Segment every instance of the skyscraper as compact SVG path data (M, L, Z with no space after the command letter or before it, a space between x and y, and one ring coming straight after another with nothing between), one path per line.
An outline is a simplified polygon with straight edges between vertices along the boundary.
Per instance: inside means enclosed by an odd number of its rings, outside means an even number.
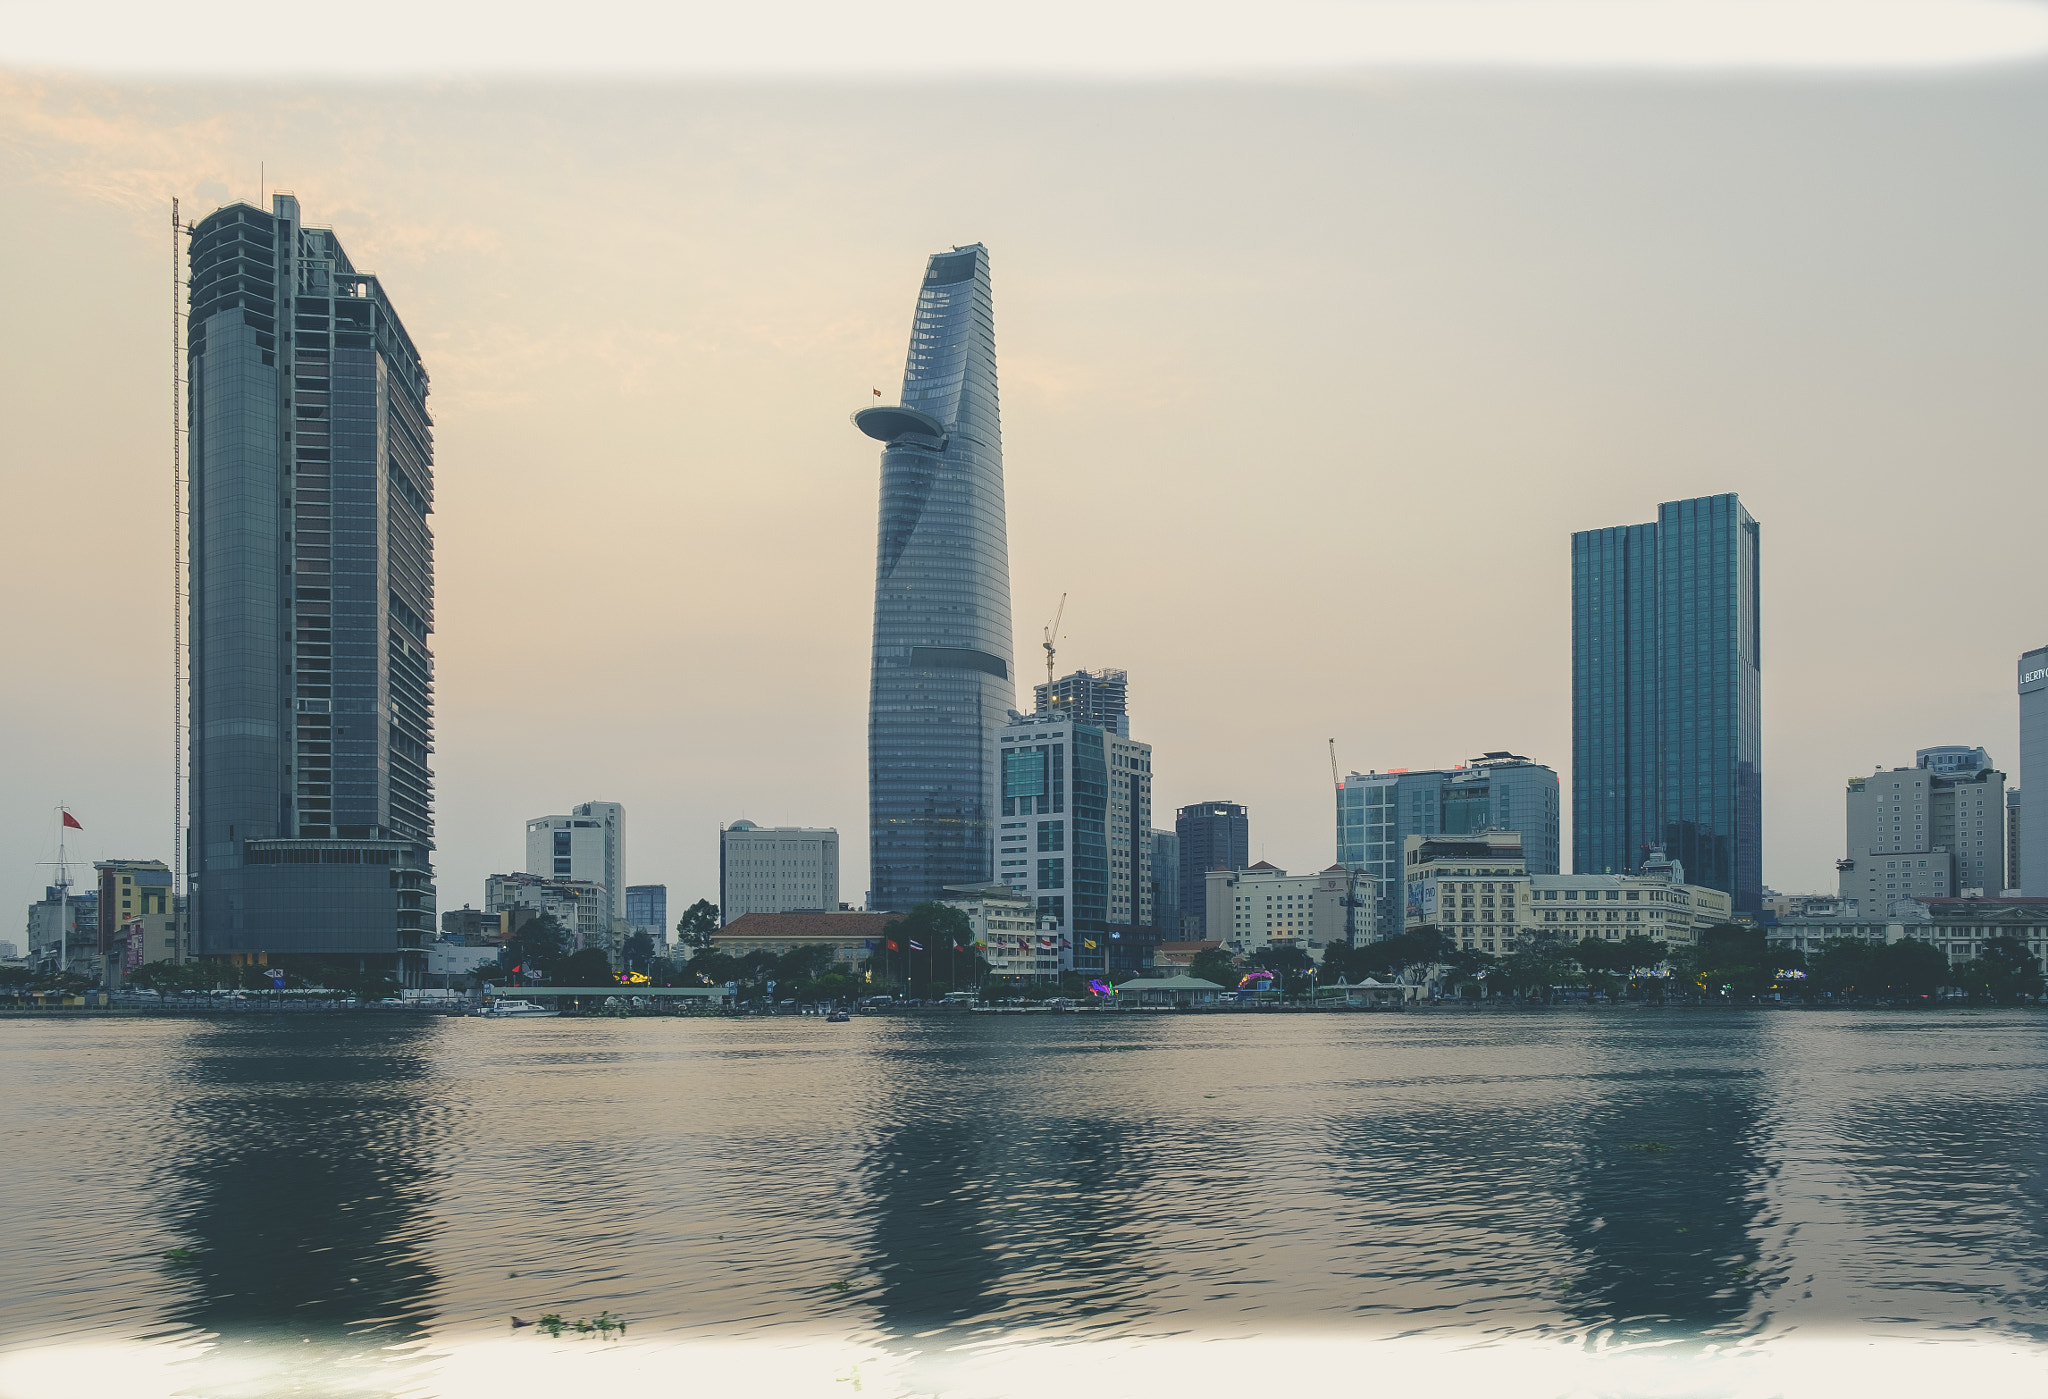
M1211 869L1240 870L1249 865L1249 839L1248 808L1223 800L1187 806L1176 810L1176 830L1180 851L1180 880L1179 903L1182 933L1195 939L1219 937L1218 930L1207 928L1207 874Z
M1760 652L1760 558L1758 526L1733 494L1662 503L1656 523L1578 532L1572 538L1573 628L1573 861L1577 873L1626 873L1658 847L1681 862L1693 883L1729 892L1737 912L1755 912L1761 905Z
M2019 827L2015 844L2016 871L2008 876L2029 897L2048 896L2048 646L2025 652L2018 662L2018 686L2020 730L2020 804L2014 815Z
M870 705L870 907L899 910L946 897L946 888L990 881L998 777L995 740L1015 702L1004 492L989 266L986 249L976 244L933 255L927 263L909 344L900 406L875 406L853 415L861 432L883 443Z
M268 212L241 203L217 210L191 230L187 407L190 450L191 947L205 957L337 960L416 976L434 926L432 779L433 659L432 435L425 368L377 277L357 272L331 231L303 226L295 198L279 194Z

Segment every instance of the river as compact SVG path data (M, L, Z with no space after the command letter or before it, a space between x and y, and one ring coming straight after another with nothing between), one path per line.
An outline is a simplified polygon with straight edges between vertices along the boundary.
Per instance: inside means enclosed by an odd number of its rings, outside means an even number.
M2048 1014L1993 1010L1442 1009L1393 1014L1094 1015L485 1021L389 1015L0 1020L0 1105L6 1209L0 1252L0 1395L241 1395L807 1394L1237 1394L1278 1383L1308 1392L1716 1394L2040 1394L2048 1360ZM605 1313L628 1323L623 1338L573 1329ZM511 1326L554 1314L571 1329Z

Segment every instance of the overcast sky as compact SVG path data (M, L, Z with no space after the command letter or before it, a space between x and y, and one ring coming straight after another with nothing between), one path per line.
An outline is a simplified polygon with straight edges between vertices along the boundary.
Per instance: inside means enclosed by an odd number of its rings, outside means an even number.
M2028 540L2038 534L2048 332L2048 72L2017 39L2000 64L1878 71L1741 63L1715 72L1377 68L919 78L693 73L256 78L0 70L0 268L10 333L0 343L0 476L7 494L0 895L19 910L45 880L60 799L85 823L74 857L168 857L171 843L170 198L191 217L282 187L383 281L428 362L436 424L440 907L481 904L483 876L523 862L523 819L598 798L628 807L627 878L670 885L671 911L715 891L720 821L836 825L847 900L866 888L865 721L879 450L846 422L879 386L894 400L923 258L955 243L985 241L993 263L1020 678L1033 675L1039 629L1069 593L1060 667L1128 667L1135 736L1155 744L1155 824L1197 799L1248 802L1254 854L1300 870L1331 861L1328 738L1346 769L1441 766L1504 748L1569 771L1569 533L1653 518L1660 500L1736 490L1763 527L1765 881L1784 891L1833 889L1845 778L1936 743L1982 743L2018 780L2013 660L2048 637Z

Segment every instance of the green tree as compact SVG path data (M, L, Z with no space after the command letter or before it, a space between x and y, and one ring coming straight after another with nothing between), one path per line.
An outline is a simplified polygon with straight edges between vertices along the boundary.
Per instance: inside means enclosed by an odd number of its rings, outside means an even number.
M2041 996L2048 991L2039 960L2032 955L2026 943L2013 938L1996 938L1986 943L1977 957L1960 968L1957 980L1973 999L1989 999L2000 1005L2012 1005Z
M573 939L552 914L543 913L526 921L506 944L504 965L509 969L517 968L520 976L527 979L560 979L555 973L559 963L569 955Z
M1811 959L1806 980L1815 991L1843 997L1878 995L1879 979L1876 972L1877 946L1855 938L1835 937L1824 941Z
M315 967L314 974L319 983L332 989L355 996L360 1001L366 1002L399 995L400 987L397 977L391 970L377 966L364 967L347 963L328 963Z
M884 977L890 984L921 984L942 979L954 986L963 971L970 985L979 983L982 962L973 949L972 925L965 911L932 900L915 905L905 916L885 924L878 953Z
M1227 990L1235 988L1241 978L1235 959L1225 947L1206 948L1196 954L1188 967L1188 975L1198 979L1209 981Z
M0 992L14 993L24 989L34 980L34 974L29 967L0 967Z
M1498 958L1482 951L1458 949L1449 954L1442 964L1449 970L1447 980L1454 994L1468 998L1480 998L1493 977Z
M557 965L552 979L555 984L563 986L610 986L616 984L608 955L602 948L590 947L574 952Z
M1949 958L1933 945L1909 938L1877 948L1875 974L1883 994L1894 1000L1930 998L1938 988L1952 981Z
M1769 950L1763 929L1725 922L1702 930L1695 946L1683 960L1687 979L1707 998L1754 999L1772 986L1781 956Z
M626 970L636 972L647 972L654 959L655 948L651 934L643 930L634 932L626 938L623 950L623 958Z
M721 925L719 907L708 900L700 898L686 909L678 921L676 930L683 945L690 948L707 949L711 946L711 938Z
M1273 943L1250 954L1246 960L1249 968L1274 972L1283 995L1304 995L1313 984L1314 964L1305 950L1288 943Z
M1374 944L1362 942L1355 947L1337 940L1326 946L1317 968L1317 980L1322 984L1335 984L1340 980L1350 984L1359 983L1374 975L1378 965L1370 950Z

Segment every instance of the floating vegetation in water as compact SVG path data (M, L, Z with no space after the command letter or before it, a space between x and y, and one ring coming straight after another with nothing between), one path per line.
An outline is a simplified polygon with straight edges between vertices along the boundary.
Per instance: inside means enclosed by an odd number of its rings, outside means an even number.
M567 1331L584 1336L595 1334L603 1339L610 1340L614 1331L623 1336L627 1328L623 1319L615 1317L607 1309L594 1319L579 1317L570 1322L558 1313L545 1313L536 1324L551 1337L558 1339Z
M180 1246L164 1251L161 1256L166 1260L176 1263L187 1263L196 1261L199 1255L196 1250L188 1247Z
M826 1284L827 1289L835 1292L842 1293L849 1291L852 1285L849 1280L842 1279Z
M1653 1140L1633 1144L1626 1149L1632 1151L1647 1154L1660 1154L1669 1152L1672 1148L1660 1141Z

